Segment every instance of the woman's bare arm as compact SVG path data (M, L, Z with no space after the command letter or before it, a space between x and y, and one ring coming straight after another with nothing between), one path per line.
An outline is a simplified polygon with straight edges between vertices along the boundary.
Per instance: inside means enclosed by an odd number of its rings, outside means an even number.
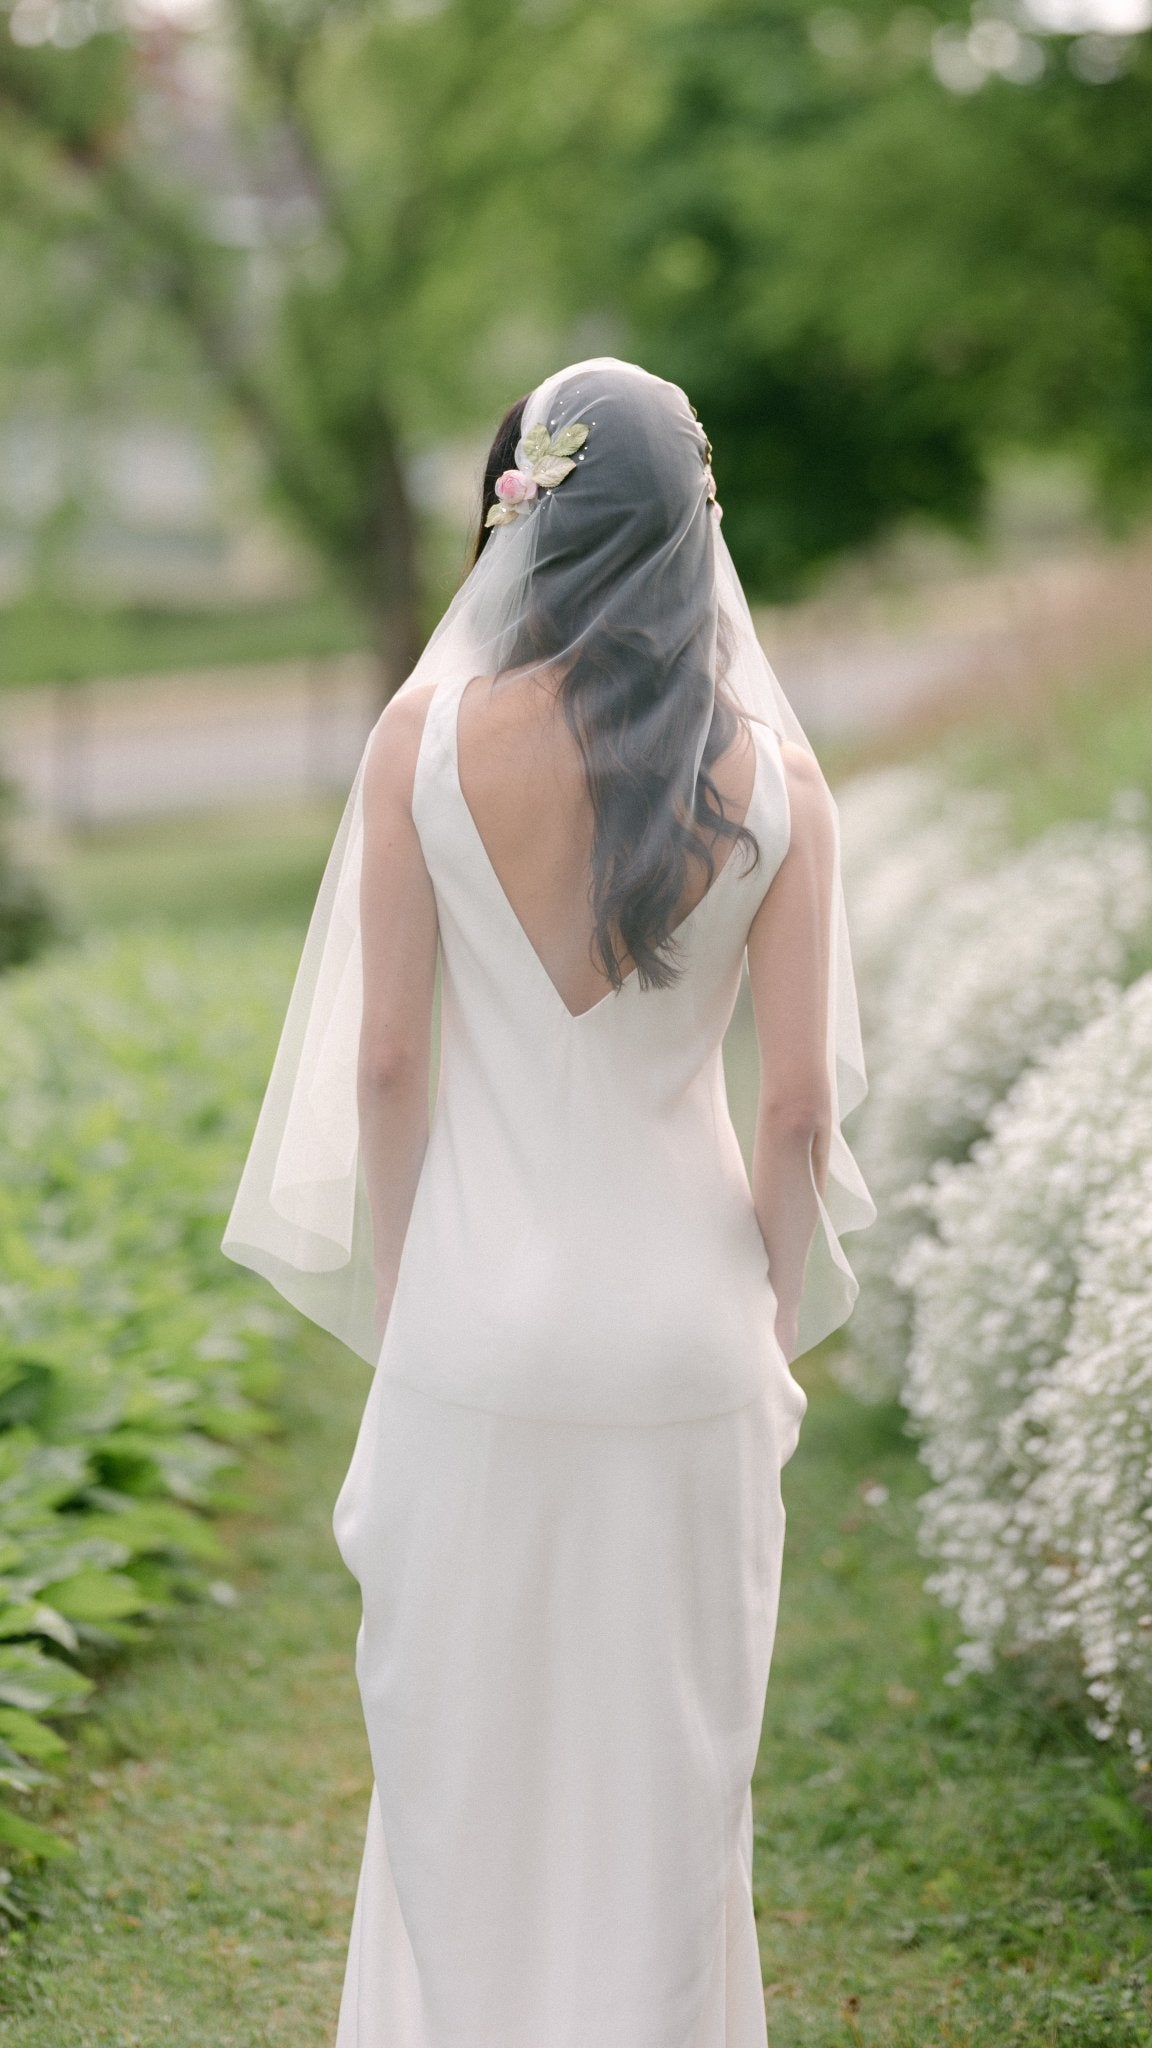
M787 1359L796 1355L798 1313L806 1261L818 1219L816 1189L824 1191L831 1120L826 1044L831 906L835 856L834 819L826 786L816 764L803 748L785 742L782 748L792 822L790 848L752 924L748 944L748 960L760 1058L760 1087L752 1173L752 1198L768 1254L770 1279L777 1298L776 1334Z
M364 983L364 1004L358 1070L360 1136L373 1230L378 1330L383 1336L427 1142L432 1019L438 935L435 899L410 809L416 763L430 692L424 688L398 699L384 714L366 766L364 785L364 843L361 901Z

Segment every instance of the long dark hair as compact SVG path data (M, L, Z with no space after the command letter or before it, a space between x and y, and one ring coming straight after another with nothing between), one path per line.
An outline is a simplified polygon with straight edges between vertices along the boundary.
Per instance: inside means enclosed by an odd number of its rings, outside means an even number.
M592 955L613 988L621 988L630 959L642 987L667 987L679 976L674 933L693 864L703 867L707 889L716 875L716 844L738 842L754 866L761 851L751 829L729 817L711 771L747 722L725 687L729 634L715 607L709 517L702 495L703 440L687 411L668 417L668 386L653 385L655 399L633 379L597 398L598 423L581 458L581 475L529 515L546 518L534 561L532 609L519 628L504 667L547 666L561 649L559 693L565 718L581 750L593 814L590 897L593 919ZM483 522L496 499L495 480L513 465L527 399L519 399L502 419L487 458L474 564L491 536ZM646 609L617 598L637 564L649 566ZM712 700L711 719L694 788L687 787L686 764L695 759L703 705Z
M520 436L522 418L528 399L527 393L511 405L500 422L487 456L483 476L479 521L470 556L469 567L475 566L492 532L485 524L488 512L498 502L494 485L500 475L515 465L515 452Z

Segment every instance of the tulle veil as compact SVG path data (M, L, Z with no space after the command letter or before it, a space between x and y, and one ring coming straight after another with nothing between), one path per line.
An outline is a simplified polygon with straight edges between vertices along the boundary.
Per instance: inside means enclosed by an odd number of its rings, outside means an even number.
M719 648L726 694L739 710L812 753L809 743L761 647L722 530L705 435L682 391L634 365L599 357L564 368L537 388L526 404L516 462L525 480L524 497L495 532L442 618L404 689L450 686L461 678L564 661L594 627L624 662L643 662L655 677L683 677L685 791L695 785L711 721ZM370 1220L360 1154L357 1072L362 1006L360 923L364 769L379 727L369 737L334 842L308 930L275 1061L223 1240L225 1255L265 1276L283 1297L374 1365L379 1356ZM833 1114L827 1182L807 1266L800 1315L799 1350L809 1349L845 1321L858 1292L841 1236L872 1221L876 1212L840 1126L867 1090L838 848L832 898L825 1044ZM667 744L667 700L656 695L650 711L653 744ZM653 490L650 452L658 444L663 490Z

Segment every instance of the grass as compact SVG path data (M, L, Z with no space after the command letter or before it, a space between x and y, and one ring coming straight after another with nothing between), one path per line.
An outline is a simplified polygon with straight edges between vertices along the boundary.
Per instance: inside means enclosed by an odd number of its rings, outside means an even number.
M358 649L364 645L363 623L337 593L322 593L293 600L215 610L138 605L118 609L33 598L0 609L0 687L40 684L326 656Z
M897 758L932 761L957 782L1007 792L1011 820L1021 839L1032 838L1052 824L1068 818L1103 818L1113 812L1118 795L1123 808L1135 791L1138 805L1152 811L1152 656L1132 656L1082 678L1041 685L1033 681L996 699L960 700L914 724L902 735L830 753L826 765L840 777Z
M916 1554L914 1499L924 1480L897 1408L862 1409L821 1374L802 1371L812 1395L799 1450L784 1479L789 1516L780 1630L756 1789L758 1901L772 2048L858 2043L876 2048L1133 2048L1152 2041L1152 1828L1130 1798L1127 1778L1062 1708L1009 1675L950 1687L952 1625L922 1591L923 1567Z
M785 1476L789 1522L781 1621L756 1788L756 1884L772 2048L1136 2048L1152 2040L1148 1991L1150 1831L1119 1794L1111 1764L1081 1732L1010 1684L959 1692L947 1686L948 1628L921 1590L910 1508L921 1474L895 1410L861 1410L811 1361L803 1373L812 1399L799 1450ZM330 1537L330 1512L349 1457L366 1381L365 1368L310 1332L292 1346L283 1441L260 1452L251 1477L254 1512L234 1525L236 1605L192 1615L109 1681L58 1801L79 1853L42 1880L40 1919L11 1947L0 1998L0 2043L16 2048L312 2048L334 2028L369 1788L369 1769L351 1669L358 1602Z
M73 922L104 928L162 922L178 929L297 920L303 932L343 806L339 800L314 800L285 805L257 805L246 810L101 826L63 836L53 847L52 868Z
M1113 666L1086 682L1056 686L1042 693L1034 691L942 736L938 757L946 772L969 784L1008 790L1013 819L1021 837L1030 837L1063 818L1108 816L1119 795L1122 806L1134 791L1146 810L1152 807L1152 658L1146 657Z

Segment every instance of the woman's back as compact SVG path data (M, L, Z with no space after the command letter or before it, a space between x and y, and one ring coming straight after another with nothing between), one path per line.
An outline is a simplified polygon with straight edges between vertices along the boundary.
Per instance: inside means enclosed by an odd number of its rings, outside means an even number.
M777 1367L765 1250L724 1093L721 1043L735 1003L749 927L788 847L790 812L776 735L746 730L718 769L756 840L754 858L744 843L722 842L710 886L703 866L676 929L678 976L662 989L643 989L634 970L613 990L591 962L588 863L592 824L579 758L552 697L511 686L506 696L476 679L439 692L427 710L412 781L412 814L435 897L443 976L441 1059L435 1114L402 1259L380 1370L443 1398L511 1414L589 1422L652 1423L722 1412L744 1403Z
M593 956L590 896L593 838L593 814L583 755L562 709L557 688L534 674L502 679L496 688L488 677L470 680L458 706L457 753L460 786L491 866L524 931L566 1007L574 1014L589 1010L610 987ZM713 766L712 777L730 820L743 823L752 799L757 758L749 731L740 726L731 745ZM696 861L673 923L687 918L725 860L740 853L739 846L713 839L713 877Z

